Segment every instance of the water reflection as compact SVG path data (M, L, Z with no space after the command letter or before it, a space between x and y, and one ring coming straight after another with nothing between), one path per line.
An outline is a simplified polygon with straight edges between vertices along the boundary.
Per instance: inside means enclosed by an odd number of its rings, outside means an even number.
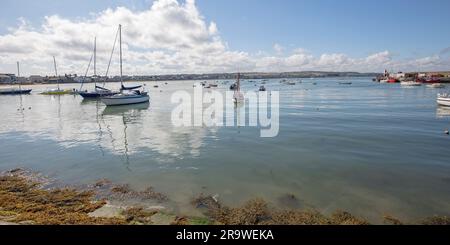
M450 107L448 107L438 106L436 112L437 118L443 118L450 117Z
M128 136L127 132L129 124L133 124L141 120L142 120L141 111L149 109L149 103L142 103L144 104L128 105L112 107L106 107L103 111L101 115L102 123L106 124L106 128L114 151L123 153L124 161L127 169L131 171L130 166L130 150L128 140ZM109 116L116 117L120 119L123 125L122 138L122 142L117 141L111 129L111 125L108 124L108 121L103 120L104 116ZM101 125L99 122L99 136L100 142L103 135ZM124 147L118 150L117 145ZM96 118L99 118L98 114ZM119 126L120 125L115 125L116 127ZM117 144L115 142L120 142Z

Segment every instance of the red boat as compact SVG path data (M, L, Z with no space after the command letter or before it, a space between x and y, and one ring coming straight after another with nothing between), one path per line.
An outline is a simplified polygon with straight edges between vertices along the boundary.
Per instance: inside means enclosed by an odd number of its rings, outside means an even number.
M439 83L442 81L437 77L429 77L425 79L424 78L424 83Z
M394 78L389 78L388 81L388 83L397 83L400 81Z

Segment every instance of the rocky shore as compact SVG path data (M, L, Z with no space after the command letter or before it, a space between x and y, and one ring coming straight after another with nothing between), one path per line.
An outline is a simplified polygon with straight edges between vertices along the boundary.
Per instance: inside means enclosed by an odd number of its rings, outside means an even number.
M165 194L157 192L152 187L142 191L133 190L127 185L115 185L111 181L103 179L85 188L80 189L70 188L51 188L42 176L20 169L15 169L10 171L4 172L0 175L0 225L80 225L84 224L109 225L204 225L213 224L238 225L367 225L371 224L362 217L356 217L347 212L337 211L327 216L315 210L303 210L297 209L281 210L274 208L268 203L261 199L253 199L239 207L228 207L221 204L213 195L202 195L193 198L191 204L204 215L200 217L181 216L166 209L164 204L170 200ZM450 225L450 217L430 217L411 224L436 225ZM162 204L153 206L129 205L123 206L112 204L116 200L127 200L134 199ZM409 224L387 215L384 224L395 225ZM291 195L286 197L295 201L296 197Z

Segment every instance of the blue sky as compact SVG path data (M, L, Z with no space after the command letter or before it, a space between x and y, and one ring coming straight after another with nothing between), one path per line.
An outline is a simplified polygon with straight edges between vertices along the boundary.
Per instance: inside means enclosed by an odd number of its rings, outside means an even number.
M439 56L446 61L448 52L444 50L450 47L450 20L449 16L450 0L431 0L427 1L413 0L265 0L196 0L195 4L199 13L205 20L206 24L212 22L216 24L220 38L228 50L268 56L279 55L289 56L293 50L302 49L312 56L319 57L324 54L343 54L354 59L361 59L380 52L389 51L390 58L397 60L422 59L434 56ZM6 35L19 24L19 18L25 18L34 28L40 28L44 20L44 16L58 15L62 18L74 21L86 19L108 8L123 6L137 13L148 10L154 2L150 0L98 0L94 1L82 0L75 1L69 0L41 0L37 1L27 0L2 0L2 6L4 10L0 16L0 35ZM274 50L275 43L280 47L278 51Z

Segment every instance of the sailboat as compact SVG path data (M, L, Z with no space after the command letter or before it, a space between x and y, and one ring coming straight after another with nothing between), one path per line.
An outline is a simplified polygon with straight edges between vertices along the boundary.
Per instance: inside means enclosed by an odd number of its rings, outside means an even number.
M95 90L93 91L81 91L84 84L84 80L87 76L87 74L90 68L91 60L92 62L92 56L90 61L84 78L82 84L80 88L80 92L77 93L84 98L97 98L107 96L111 96L117 94L117 93L105 88L104 87L105 82L103 83L103 87L97 85L96 63L96 49L97 51L96 44L96 37L94 40L94 51L93 55L94 63L94 75L93 77L95 85ZM111 62L111 58L110 60L107 72L106 77L108 76L109 66ZM112 53L113 51L114 53L115 43L117 42L114 42L113 49Z
M244 102L244 97L242 93L240 91L240 73L238 73L237 76L236 86L234 91L233 100L234 103L237 104Z
M41 94L46 95L62 95L74 93L73 92L72 90L64 90L60 88L60 79L58 75L57 69L55 56L53 56L54 66L55 71L55 75L57 79L57 88L55 89L51 89L41 93Z
M30 89L22 89L21 85L20 76L20 66L18 61L17 64L17 70L18 74L17 78L19 83L19 87L17 90L16 88L0 89L0 95L14 95L23 94L27 94L31 93L32 90Z
M111 96L102 97L101 100L107 106L113 106L124 105L144 103L148 103L150 99L148 93L139 90L137 90L143 86L125 87L123 84L123 80L122 57L122 27L123 26L119 25L119 30L120 64L120 72L121 92L115 95Z

